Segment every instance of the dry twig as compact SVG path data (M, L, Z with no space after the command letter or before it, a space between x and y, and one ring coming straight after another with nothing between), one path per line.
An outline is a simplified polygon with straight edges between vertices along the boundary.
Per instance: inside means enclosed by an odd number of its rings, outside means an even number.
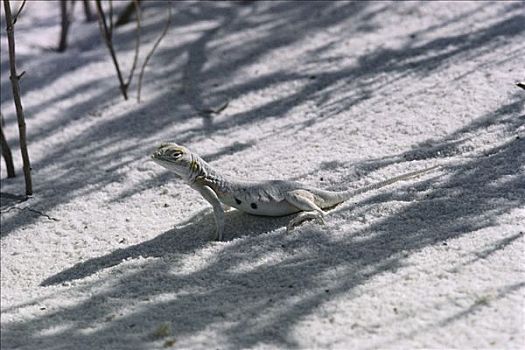
M3 117L0 113L0 139L2 156L3 156L6 164L7 176L9 178L15 177L15 174L11 151L6 139L3 131L4 123Z
M130 71L128 79L126 83L126 89L128 89L135 71L137 65L139 53L140 46L141 24L141 20L140 16L141 16L139 4L139 0L133 0L134 5L135 3L136 13L137 11L136 20L136 39L135 52L133 62Z
M58 52L64 52L67 47L67 37L69 30L70 25L75 3L74 1L62 0L60 1L61 15L61 30L58 48L57 49ZM68 7L68 1L70 5Z
M3 0L6 22L6 29L8 41L9 60L10 70L10 77L12 88L14 101L17 115L19 130L20 145L23 162L23 170L25 179L26 195L28 196L32 195L32 188L31 169L29 156L27 148L26 135L26 127L23 109L20 94L19 80L21 75L17 75L16 66L15 52L14 25L9 0ZM21 13L18 10L17 16Z
M20 7L17 11L15 15L13 17L13 26L17 21L18 17L24 7L26 3L26 0L23 0L23 1Z
M119 65L113 45L112 40L112 34L107 24L105 15L101 5L101 0L96 0L96 5L99 25L102 37L105 42L107 46L113 61L117 74L121 91L125 100L129 99L128 98L127 93L127 88L123 80Z
M171 5L172 4L168 3L168 16L166 24L163 31L157 40L154 44L151 50L146 57L143 63L139 76L138 89L137 98L137 102L140 103L141 89L143 76L145 68L148 62L154 53L159 44L166 34L168 30L171 23L172 14L171 9Z
M113 2L112 0L108 0L109 6L109 15L108 13L109 20L109 36L112 40L113 36L113 26L114 28L113 21Z
M102 8L100 0L96 0L96 4L101 34L110 52L117 74L120 86L120 89L126 101L128 98L127 92L132 80L137 64L140 46L140 37L141 27L139 5L139 1L135 0L131 1L135 4L137 14L136 23L137 26L136 31L136 37L135 52L133 61L127 81L124 81L116 55L113 44L113 9L111 0L109 2L109 28L107 24L106 17Z
M83 0L83 6L85 17L86 22L91 22L97 19L93 16L93 15L89 1L90 0Z
M140 5L141 0L131 0L126 7L122 12L118 18L115 24L116 27L129 23L130 20L132 15L138 8L135 3L139 4Z

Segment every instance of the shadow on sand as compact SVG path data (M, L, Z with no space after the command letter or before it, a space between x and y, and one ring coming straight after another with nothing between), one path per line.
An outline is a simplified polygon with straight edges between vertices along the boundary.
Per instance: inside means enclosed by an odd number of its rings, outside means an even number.
M64 344L79 348L97 348L112 346L148 348L148 334L158 324L170 322L175 338L219 327L230 348L246 348L260 344L271 344L280 347L297 347L292 328L325 303L351 291L373 276L400 268L405 255L490 225L493 219L525 204L525 176L520 168L525 162L525 140L517 137L466 159L463 164L445 166L441 176L447 176L438 186L430 179L418 181L414 191L406 191L406 184L334 210L332 216L344 211L357 218L360 206L394 200L410 201L403 209L361 229L350 231L340 240L332 239L324 227L309 225L290 235L282 234L288 218L257 218L233 211L227 214L227 243L217 243L208 241L214 224L210 212L197 214L179 227L160 234L154 239L81 262L43 280L41 285L53 288L86 278L81 287L87 290L104 283L110 287L92 292L86 300L26 321L2 325L2 344L13 348L22 342L44 349ZM155 134L161 126L197 116L188 112L188 105L206 105L202 101L219 96L234 98L272 83L311 77L311 72L263 76L233 87L204 89L252 60L273 50L291 45L302 36L311 35L349 19L355 22L355 33L374 30L371 19L387 11L390 4L380 4L370 9L370 3L315 2L301 7L285 2L256 5L251 9L204 2L198 12L185 3L181 4L173 23L195 20L214 20L217 24L190 43L168 48L158 53L160 63L185 54L192 58L186 66L177 68L172 74L191 81L191 99L173 90L118 118L97 123L92 129L66 145L52 151L35 164L35 168L50 167L57 157L73 170L81 158L83 166L98 169L119 154L96 151L127 138ZM318 72L312 82L296 93L234 116L238 125L264 120L271 116L284 115L301 101L326 97L341 81L362 79L369 82L358 97L340 103L339 110L358 103L382 84L376 72L389 72L394 77L407 74L425 74L438 70L451 59L464 59L482 50L492 50L505 43L504 39L524 34L524 16L514 8L510 8L516 15L469 33L435 39L398 50L380 49L360 58L360 65L335 72ZM510 135L524 126L523 97L516 95L512 103L484 116L448 137L417 145L410 151L396 156L355 164L365 174L396 162L442 158L466 152L465 135L478 135L492 125L504 125ZM32 204L44 212L87 191L95 191L119 179L115 172L100 171L45 181L41 187L60 186L68 195L37 199ZM237 43L238 51L221 64L205 71L208 40L220 38L246 27L261 31L256 41ZM49 137L74 114L80 116L109 101L118 91L103 89L94 97L64 112L64 116L32 135L36 139ZM228 132L229 124L211 119L203 122L202 128L188 131L179 142L194 140L216 131ZM206 249L218 249L206 265L184 274L177 272L179 266ZM2 223L2 237L33 221L27 213L20 212ZM100 85L93 81L55 98L67 99L85 89L94 89ZM137 192L161 184L167 175L160 175L138 188ZM141 257L148 259L140 268L128 268L124 261ZM216 158L251 146L246 144L207 156ZM481 257L505 246L505 240L479 253ZM468 309L440 321L444 324L472 312ZM141 306L122 316L121 310L138 301ZM263 262L270 253L278 256L271 265ZM154 32L164 24L161 17L150 29ZM524 287L519 284L510 286L501 295ZM103 273L116 266L124 272L117 274ZM146 111L159 117L147 120L142 117ZM99 281L92 285L88 277L96 274ZM138 329L145 319L152 328ZM75 148L75 154L69 157L66 150ZM521 236L511 236L504 239L510 242ZM43 329L57 329L53 332L41 333ZM425 190L424 199L416 196ZM48 84L43 80L35 88ZM128 191L122 198L135 194Z

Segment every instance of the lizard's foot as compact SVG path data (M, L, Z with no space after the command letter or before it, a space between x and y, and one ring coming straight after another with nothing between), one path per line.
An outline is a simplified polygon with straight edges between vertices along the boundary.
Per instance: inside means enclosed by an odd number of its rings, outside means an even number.
M303 222L307 220L316 220L322 224L325 224L324 217L323 219L324 213L320 207L315 203L315 197L312 193L305 190L296 190L285 193L285 198L287 202L298 209L299 211L298 215L293 219L289 223L287 227L287 232L290 232L294 227L299 225Z
M291 220L287 226L287 230L285 231L289 232L293 230L296 226L298 226L304 222L310 220L315 220L320 224L326 224L323 215L318 212L314 211L308 211L306 212L300 212L296 217Z

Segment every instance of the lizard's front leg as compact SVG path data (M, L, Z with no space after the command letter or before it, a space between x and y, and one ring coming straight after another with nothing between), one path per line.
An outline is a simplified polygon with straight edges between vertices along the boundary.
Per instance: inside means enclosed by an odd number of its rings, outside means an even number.
M312 193L305 190L296 190L285 193L285 200L292 205L301 211L295 218L291 220L287 226L287 232L291 231L294 227L300 225L303 221L314 219L318 221L323 224L325 223L324 218L324 213L320 207L315 203L314 195Z
M192 187L196 190L212 205L214 213L215 218L216 226L215 240L222 241L223 239L224 228L225 218L223 207L216 194L209 186L195 183Z

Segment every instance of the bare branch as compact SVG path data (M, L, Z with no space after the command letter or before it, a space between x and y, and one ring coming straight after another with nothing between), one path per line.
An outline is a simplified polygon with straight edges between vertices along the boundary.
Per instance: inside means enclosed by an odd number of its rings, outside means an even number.
M112 38L113 38L113 26L114 28L113 19L113 4L112 0L108 0L109 4L109 16L108 14L109 20L109 37Z
M131 83L137 64L138 60L140 44L141 26L141 18L140 20L141 15L138 0L133 0L134 5L135 4L137 16L136 14L136 39L135 52L133 62L130 71L128 79L126 83L126 88L128 88Z
M26 0L23 0L23 1L20 7L15 15L14 14L13 21L13 26L17 21L18 17L20 14L26 3Z
M166 34L168 30L171 23L172 14L171 7L171 3L168 3L168 16L166 24L163 31L157 40L154 44L151 50L146 57L142 66L139 76L137 102L140 103L141 89L143 76L145 69L145 68L156 49Z
M58 48L57 49L58 52L62 52L65 51L67 44L67 34L69 26L69 22L67 14L67 0L62 0L60 1L61 23L61 30Z
M116 27L129 23L130 19L132 15L137 9L137 8L134 3L135 1L140 5L141 0L131 0L124 10L122 12L118 18L116 23L115 24Z
M75 3L74 1L62 0L60 1L61 17L61 31L59 43L57 50L59 52L64 52L67 47L67 37L70 25L74 7ZM68 1L70 5L68 9Z
M103 11L100 0L96 0L96 5L98 17L99 26L102 37L106 44L110 52L117 74L120 86L121 91L125 100L129 99L128 98L127 93L127 88L124 83L118 62L113 45L111 35L108 28L104 12Z
M0 113L0 136L1 152L6 164L7 176L9 178L15 177L15 172L12 158L12 154L9 146L5 137L3 130L4 125L3 118L3 117Z
M83 0L83 5L85 17L86 22L90 22L96 20L96 19L93 15L89 1L90 0Z
M6 29L8 41L9 60L10 70L10 77L12 88L14 101L17 115L19 130L20 145L23 162L23 169L25 180L26 192L26 196L32 195L32 188L31 169L29 155L27 150L26 133L26 127L23 109L20 94L19 78L16 69L15 48L14 31L14 27L9 0L3 0L4 6L6 22Z

